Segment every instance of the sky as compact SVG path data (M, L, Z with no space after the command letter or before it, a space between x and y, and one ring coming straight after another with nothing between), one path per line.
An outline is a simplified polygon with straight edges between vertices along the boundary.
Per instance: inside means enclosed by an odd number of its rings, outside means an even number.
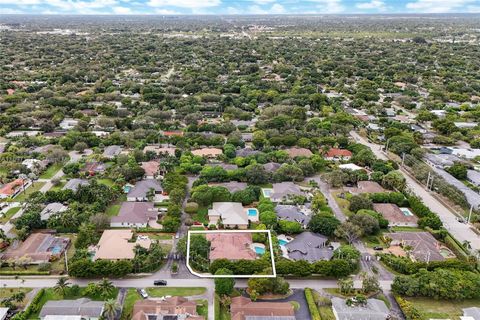
M480 0L0 0L0 14L109 14L116 15L139 14L174 15L195 14L228 14L232 15L243 14L332 14L419 13L480 13Z

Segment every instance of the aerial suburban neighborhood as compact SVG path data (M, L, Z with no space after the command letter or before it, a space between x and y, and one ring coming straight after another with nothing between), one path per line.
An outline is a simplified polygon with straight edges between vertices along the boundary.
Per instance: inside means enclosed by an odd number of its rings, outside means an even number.
M480 14L458 14L446 1L436 14L407 11L388 13L399 5L394 1L353 1L352 7L362 10L384 5L378 14L323 15L319 14L291 15L277 9L293 1L252 1L260 9L252 15L199 11L184 15L165 9L137 16L128 11L109 12L100 2L70 0L49 3L61 14L1 14L27 9L34 13L43 1L24 2L22 7L11 1L0 2L0 320L371 320L480 320ZM212 10L223 1L205 1L195 5ZM192 1L163 1L181 9ZM85 7L94 10L85 15L73 11ZM230 1L235 10L242 1ZM410 0L414 4L430 1Z

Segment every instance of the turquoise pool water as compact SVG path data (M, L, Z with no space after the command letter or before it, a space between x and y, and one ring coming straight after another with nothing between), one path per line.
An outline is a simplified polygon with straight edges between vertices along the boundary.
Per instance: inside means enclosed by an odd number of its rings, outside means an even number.
M123 188L124 193L129 193L131 189L131 186L125 185Z
M57 246L55 247L51 250L52 254L57 254L61 252L62 251L61 247Z
M257 209L248 209L248 216L257 216Z
M256 247L254 248L256 253L260 255L263 255L265 252L265 248L260 247Z
M405 216L413 216L413 213L407 208L400 208L400 209Z
M273 192L273 189L265 188L263 189L262 190L263 196L267 198L269 198Z
M278 241L281 246L283 246L287 244L289 242L283 239L279 239Z

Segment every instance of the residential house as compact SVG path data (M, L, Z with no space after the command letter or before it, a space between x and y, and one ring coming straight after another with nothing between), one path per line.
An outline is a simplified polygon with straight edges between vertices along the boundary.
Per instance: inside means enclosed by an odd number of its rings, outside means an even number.
M305 229L310 221L310 217L300 211L298 207L294 205L278 205L275 207L275 211L277 215L278 219L293 222L297 222L301 224Z
M74 127L78 125L78 120L73 119L69 118L65 118L60 122L59 127L64 130L70 130L74 128Z
M11 197L15 197L20 191L22 191L26 184L26 181L22 179L17 179L7 183L0 187L0 199L3 199Z
M159 181L155 179L145 179L137 182L133 188L131 188L127 195L127 201L134 201L139 202L144 201L148 201L161 202L169 197L163 194L163 189Z
M480 172L475 170L467 170L467 179L468 181L476 186L480 186Z
M247 298L242 296L238 296L231 299L230 310L232 320L296 320L294 308L290 302L254 302Z
M402 246L404 249L408 246L410 250L408 250L411 258L416 261L441 261L445 260L444 256L440 253L441 244L428 232L397 232L393 233L385 233L383 237L392 239L390 246Z
M158 177L160 166L160 162L155 160L151 160L153 161L143 162L141 163L141 167L144 169L145 173L145 177L148 179L154 179Z
M64 237L58 237L45 233L33 233L23 242L12 244L4 253L0 258L2 260L6 260L13 259L17 260L23 258L28 260L29 264L39 264L48 262L55 257L60 257L67 248L70 243L70 238Z
M480 156L480 149L464 148L452 147L448 147L448 149L450 149L452 154L462 158L471 159L473 159L479 156Z
M374 181L359 181L357 182L357 186L356 188L352 188L347 191L351 192L353 194L375 193L387 192L386 191L381 185Z
M216 233L209 233L205 235L210 244L209 260L212 262L218 259L226 259L234 261L237 260L254 260L257 256L252 246L253 242L252 237L252 233L235 233L220 232Z
M455 162L463 162L463 160L462 160L456 156L451 154L442 154L429 153L425 154L424 159L426 163L433 167L440 168L444 168L452 166Z
M110 227L123 227L144 228L148 226L157 226L156 222L159 214L157 209L154 206L154 202L123 202L120 208L118 215L111 218Z
M79 188L81 186L85 186L89 185L89 181L85 179L79 179L75 178L68 181L67 182L62 189L62 190L66 190L68 189L74 191L72 192L76 192Z
M144 153L151 152L155 153L158 156L175 156L175 152L176 148L162 145L148 145L144 147L143 151Z
M36 173L38 173L43 170L48 166L49 162L48 160L28 159L26 159L22 161L22 165L26 167L29 171Z
M332 161L348 161L350 160L352 156L352 152L349 152L351 151L344 149L332 148L327 151L327 152L324 157L325 160Z
M396 204L388 203L373 203L373 209L377 212L381 214L385 219L389 221L389 226L404 226L415 227L417 226L418 218L407 208L399 208Z
M171 131L163 131L162 134L167 137L182 137L184 134L184 132L179 130L175 130Z
M192 153L193 155L198 156L209 158L215 158L223 154L223 153L222 149L216 148L203 148L201 149L193 150Z
M277 171L281 166L281 164L274 162L268 162L270 163L263 164L263 168L264 168L266 172L273 173Z
M15 130L10 132L5 135L6 138L17 138L26 136L29 137L33 137L38 135L42 133L41 131L33 130L28 130L30 131L24 130Z
M214 202L211 209L208 210L209 224L216 225L221 222L225 228L230 228L247 229L249 222L249 218L245 208L238 202Z
M464 308L462 309L463 313L463 317L460 317L461 320L480 320L480 307L471 307L469 308Z
M197 310L197 302L183 297L175 296L157 300L145 299L136 301L133 308L132 316L132 320L186 320L206 320L203 316L198 315Z
M103 157L107 158L112 159L121 153L123 148L121 146L115 145L110 145L112 146L108 146L104 149L103 156Z
M83 172L85 172L92 176L96 174L100 174L105 172L106 168L105 164L104 164L100 162L93 161L91 162L86 162L84 166L80 171Z
M241 191L247 188L248 184L243 182L231 181L232 182L215 183L211 183L208 185L213 186L219 186L224 187L231 193L238 192L236 191Z
M80 319L85 320L96 320L102 318L104 310L104 301L93 301L87 298L81 298L74 300L50 300L45 303L42 308L40 312L39 316L41 320L45 320L52 319L52 315L56 317L53 319L65 319L62 317L66 317L73 316L80 316Z
M351 171L365 170L366 169L353 163L349 163L345 164L341 164L337 167L342 170Z
M7 318L8 313L10 309L5 307L0 307L0 320L6 320Z
M41 216L41 220L44 221L48 220L52 215L55 215L64 212L68 209L68 207L58 202L52 202L54 203L50 203L44 207L40 214Z
M311 232L303 232L296 236L292 241L288 242L285 246L288 252L288 257L293 260L305 260L312 263L319 260L330 260L333 256L333 250L327 246L328 238L320 234Z
M303 157L310 157L314 154L308 149L304 148L293 147L291 148L283 150L286 151L290 158Z
M332 309L336 320L384 320L389 318L389 310L384 301L377 299L367 299L366 304L347 304L347 300L338 297L334 297L331 299L332 303Z
M220 163L208 163L210 164L206 164L206 166L211 167L219 167L223 168L223 169L228 171L229 170L234 170L238 169L238 166L234 164Z
M478 123L476 122L454 122L454 124L457 128L464 129L472 129L478 126Z
M270 195L269 197L272 202L288 202L289 199L294 196L304 196L304 194L298 186L292 182L280 182L282 183L277 183L273 184L273 191Z
M255 155L261 152L257 150L255 150L249 147L246 147L241 149L236 150L236 156L239 157L246 157Z
M102 235L97 245L89 248L89 251L94 253L94 257L93 260L116 260L114 261L123 260L132 260L135 256L135 247L138 245L146 249L150 248L152 242L148 237L140 236L134 241L132 241L133 233L130 229L121 229L119 230L105 230Z
M252 142L253 140L253 133L241 133L241 137L244 142Z

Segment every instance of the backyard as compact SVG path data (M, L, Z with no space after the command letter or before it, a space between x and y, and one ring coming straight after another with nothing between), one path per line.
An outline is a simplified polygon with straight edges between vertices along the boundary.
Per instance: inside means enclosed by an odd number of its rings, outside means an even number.
M425 318L430 319L444 319L459 320L463 313L461 309L471 307L476 307L480 306L480 299L458 301L436 300L430 298L416 297L415 298L405 297L406 300L410 302L423 314Z
M22 292L26 294L33 290L30 288L3 288L0 292L0 301L4 299L4 298L8 298L14 295L15 294ZM28 299L25 297L22 302L14 302L15 305L19 307L24 307L26 304Z

